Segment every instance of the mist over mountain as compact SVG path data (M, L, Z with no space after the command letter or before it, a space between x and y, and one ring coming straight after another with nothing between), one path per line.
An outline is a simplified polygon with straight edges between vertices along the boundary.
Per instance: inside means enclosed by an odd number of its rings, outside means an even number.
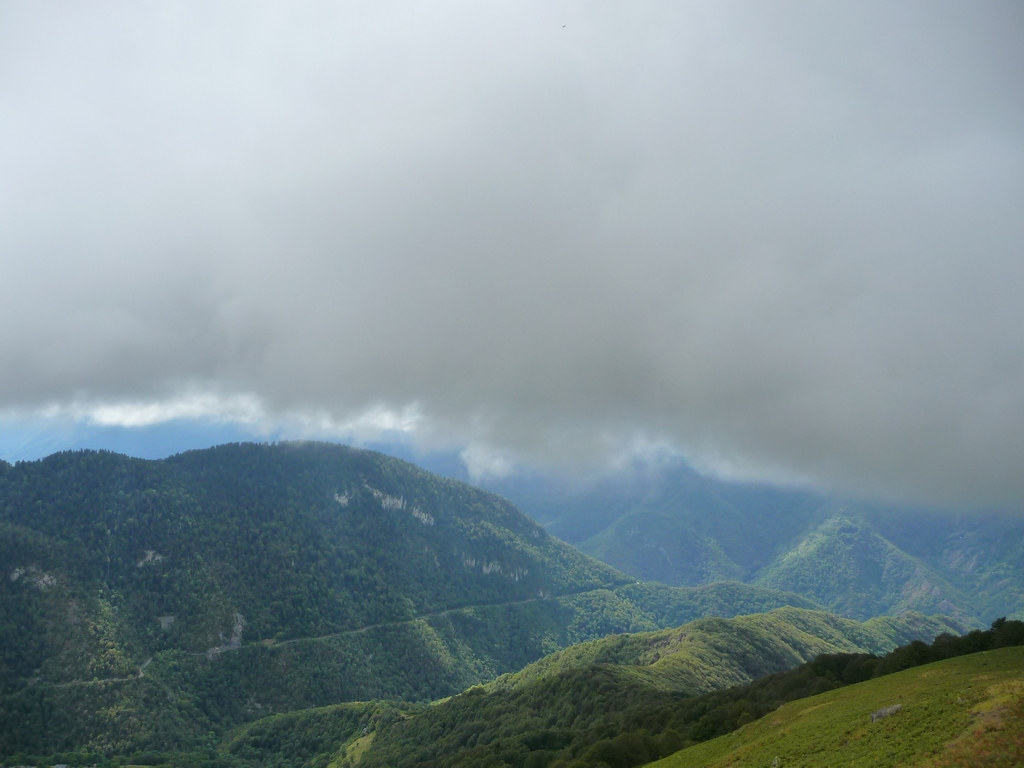
M1024 616L1024 519L1014 512L997 510L958 512L873 502L780 485L727 480L699 473L679 458L637 463L583 481L544 473L517 473L478 481L484 486L511 499L555 535L634 577L678 586L736 580L798 592L840 614L862 619L912 610L952 615L983 626L1000 616Z

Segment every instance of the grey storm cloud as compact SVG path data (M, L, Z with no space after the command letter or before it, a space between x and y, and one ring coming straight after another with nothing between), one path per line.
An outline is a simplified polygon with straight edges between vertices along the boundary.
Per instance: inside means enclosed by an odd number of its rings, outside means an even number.
M629 435L665 440L691 453L795 473L835 487L948 503L1020 505L1024 498L1024 12L1017 2L732 3L435 2L423 3L5 3L0 10L0 409L32 409L60 403L161 400L187 388L253 395L272 413L308 410L344 417L373 407L417 405L436 430L543 460L592 460Z

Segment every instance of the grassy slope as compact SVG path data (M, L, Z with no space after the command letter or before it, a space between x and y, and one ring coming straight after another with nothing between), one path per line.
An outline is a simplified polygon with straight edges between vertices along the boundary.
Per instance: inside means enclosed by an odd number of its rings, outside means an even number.
M1001 747L983 731L1004 727L1014 734L1024 729L1019 703L1024 693L1024 647L995 650L934 663L787 704L774 713L731 734L694 746L650 765L660 768L723 768L727 766L769 766L773 764L787 768L845 766L923 766L940 764L960 754L973 761L972 743L983 746L987 738L989 750L1014 749L1008 738ZM875 723L870 722L871 712L899 703L903 711ZM1024 754L1019 752L1004 765L1020 765Z

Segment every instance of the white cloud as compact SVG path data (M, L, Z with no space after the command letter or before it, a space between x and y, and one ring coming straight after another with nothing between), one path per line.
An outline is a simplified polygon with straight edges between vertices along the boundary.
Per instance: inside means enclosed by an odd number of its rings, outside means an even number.
M485 479L501 478L506 477L514 472L516 468L516 463L513 458L501 451L479 443L472 443L460 452L460 456L471 479L478 481Z
M258 398L252 395L219 396L211 393L193 393L162 401L87 404L74 403L65 408L53 407L44 411L59 416L62 411L73 418L100 426L141 427L164 423L175 420L209 420L215 422L236 422L247 425L256 425L266 420L266 412Z
M224 419L312 436L392 434L492 449L533 462L605 463L640 433L731 472L760 467L841 487L960 502L1024 502L1024 260L1024 169L1023 12L1016 4L931 2L820 4L708 3L444 2L372 3L4 4L0 18L0 410L46 408L101 424L132 426L192 419ZM469 452L475 467L503 466Z

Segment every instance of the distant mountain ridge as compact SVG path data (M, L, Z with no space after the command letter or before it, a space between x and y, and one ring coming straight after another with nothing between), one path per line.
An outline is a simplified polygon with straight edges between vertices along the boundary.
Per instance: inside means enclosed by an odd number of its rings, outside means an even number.
M552 477L520 475L482 481L484 486L511 499L555 535L636 578L683 586L731 579L800 593L837 613L859 619L911 610L953 615L980 627L1001 616L1024 618L1024 514L994 513L957 514L934 510L890 507L761 483L733 482L702 475L679 461L655 466L639 466L614 473L588 485L575 486Z

